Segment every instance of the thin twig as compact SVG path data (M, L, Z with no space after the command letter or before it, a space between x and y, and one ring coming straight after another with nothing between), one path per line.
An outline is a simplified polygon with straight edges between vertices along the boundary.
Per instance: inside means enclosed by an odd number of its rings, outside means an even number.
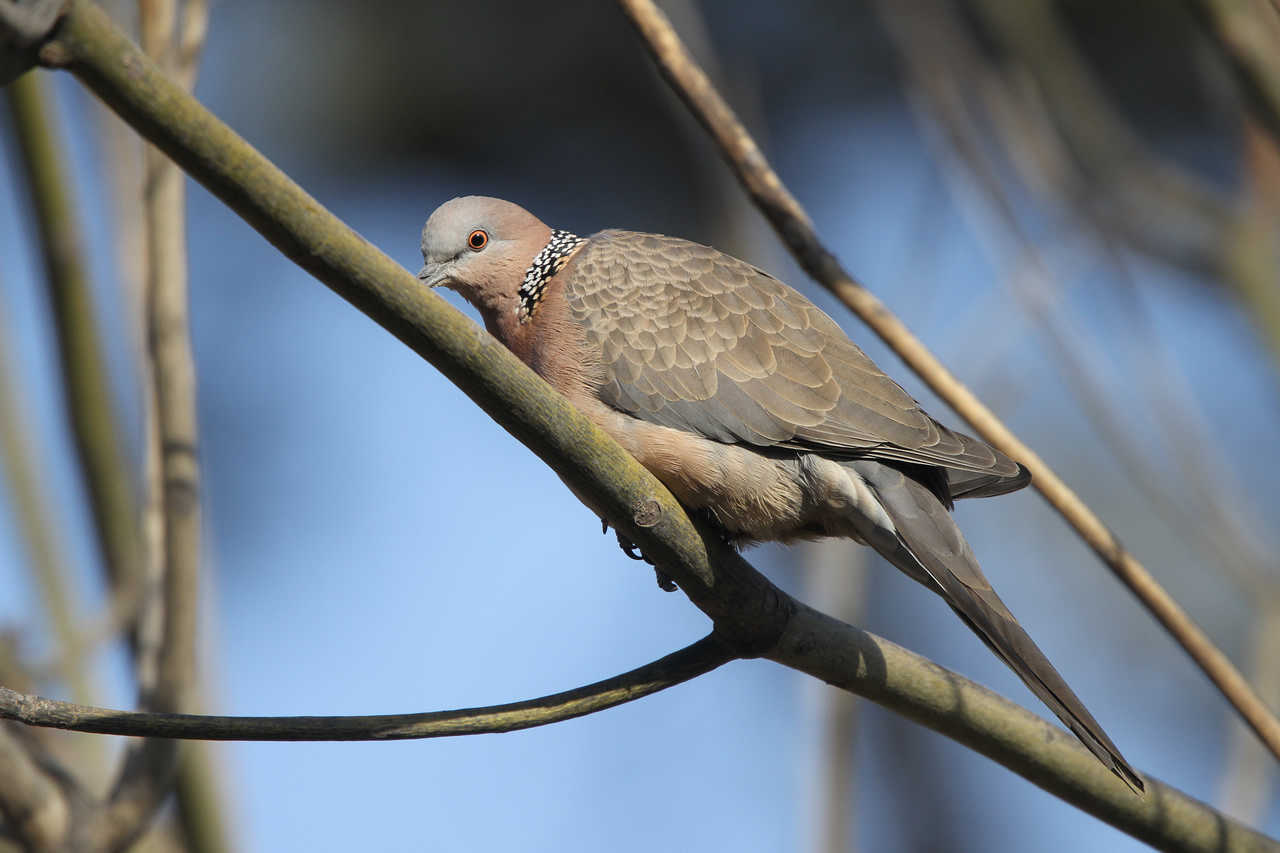
M1269 345L1274 359L1280 364L1280 289L1276 285L1280 268L1280 135L1265 132L1257 122L1245 120L1243 130L1242 159L1247 189L1237 227L1229 242L1226 277L1233 285L1249 316Z
M209 15L207 0L184 0L175 61L175 78L188 93L194 91L200 59L207 35Z
M73 254L81 249L61 136L46 84L38 74L28 74L8 86L5 91L21 161L39 223L39 234L51 291L73 290L84 285L74 281L80 260ZM82 622L66 558L44 494L42 478L36 468L40 455L30 441L35 435L26 423L21 403L27 397L15 388L16 376L0 376L0 434L9 479L14 487L20 519L29 544L33 574L42 595L55 649L70 649L79 635L78 624ZM94 694L89 662L81 655L67 654L57 675L67 683L77 701L91 702ZM105 756L97 743L77 741L68 760L91 782L101 781L106 770ZM8 353L0 351L0 362L8 362ZM6 374L4 363L0 363L0 374Z
M47 511L49 505L32 464L33 455L25 440L31 433L21 416L9 375L7 355L0 334L0 472L14 497L19 519L19 529L27 541L34 572L57 639L73 631L70 606L65 581L65 566ZM25 744L0 725L0 812L6 826L28 851L56 850L66 837L70 819L69 806L59 787L40 769ZM75 695L88 697L88 676L78 665L67 678ZM30 83L26 77L13 85ZM0 316L0 333L5 324Z
M77 634L78 609L73 600L65 552L50 510L52 505L38 469L41 454L33 444L33 431L20 401L28 398L18 387L9 367L11 354L4 339L5 312L0 304L0 475L12 494L18 519L18 529L27 546L33 576L48 616L54 645L60 648L70 643ZM68 659L63 675L77 702L91 702L90 679L82 657ZM26 97L40 98L36 80L28 74L7 89L11 104Z
M189 336L184 177L161 152L149 147L144 154L145 185L143 195L147 252L146 299L147 360L146 427L147 496L144 526L146 584L161 594L144 596L139 623L138 677L142 707L165 712L189 711L195 682L200 543L199 478L194 365ZM128 753L107 805L90 835L101 834L112 849L143 834L160 804L171 791L177 767L177 745L168 739L148 738ZM177 22L176 0L140 0L140 25L144 50L161 66L193 82L195 50L187 67L179 68L174 34Z
M738 656L713 633L685 648L636 669L590 685L536 699L481 708L422 713L358 716L239 717L119 711L78 705L21 694L0 686L0 717L32 725L127 736L226 741L365 741L416 739L507 732L550 724L614 707L672 687L713 670Z
M1275 765L1264 752L1257 750L1247 728L1235 719L1228 719L1226 757L1215 800L1223 811L1251 823L1261 822L1274 801L1275 781ZM1250 668L1256 675L1256 685L1262 696L1280 704L1280 671L1275 664L1280 658L1280 602L1274 595L1258 605L1259 611L1251 627L1248 654Z
M854 280L820 241L807 215L786 188L741 124L692 59L663 15L650 0L618 0L639 32L665 76L716 140L731 167L802 266L818 282L829 289L869 326L924 382L976 430L980 436L1027 467L1039 492L1185 649L1275 755L1280 756L1280 722L1262 703L1236 668L1103 523L1036 453L1020 440L931 354L922 342L866 288Z
M78 225L79 212L47 112L31 94L38 82L31 76L10 86L10 105L21 113L14 122L30 180L60 359L61 386L74 440L76 455L89 497L96 540L114 588L136 587L140 554L136 518L136 485L113 400L85 262L86 246Z

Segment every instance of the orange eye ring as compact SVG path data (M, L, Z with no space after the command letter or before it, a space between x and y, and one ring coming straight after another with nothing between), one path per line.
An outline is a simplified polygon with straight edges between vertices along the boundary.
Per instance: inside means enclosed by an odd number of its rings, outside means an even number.
M485 230L477 229L472 231L468 237L467 242L470 249L474 251L480 251L489 243L489 236Z

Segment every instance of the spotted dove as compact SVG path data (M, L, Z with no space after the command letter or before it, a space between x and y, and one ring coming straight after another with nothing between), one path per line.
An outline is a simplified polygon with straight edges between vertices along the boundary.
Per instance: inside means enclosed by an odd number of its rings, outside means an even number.
M489 331L655 474L685 506L708 514L738 543L834 536L870 545L892 564L940 596L1110 770L1139 792L1143 781L992 589L949 512L955 498L996 496L1027 486L1030 473L998 450L939 424L847 338L833 320L793 289L748 263L683 239L611 229L583 238L549 227L514 203L473 196L451 200L432 213L423 230L421 281L454 289L478 309Z

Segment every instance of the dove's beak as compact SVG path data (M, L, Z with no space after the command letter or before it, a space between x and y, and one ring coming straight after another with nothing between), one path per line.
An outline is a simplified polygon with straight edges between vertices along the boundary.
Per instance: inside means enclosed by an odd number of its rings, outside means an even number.
M434 288L446 283L449 277L446 269L441 265L438 264L434 265L429 263L424 265L417 274L417 278L430 288Z

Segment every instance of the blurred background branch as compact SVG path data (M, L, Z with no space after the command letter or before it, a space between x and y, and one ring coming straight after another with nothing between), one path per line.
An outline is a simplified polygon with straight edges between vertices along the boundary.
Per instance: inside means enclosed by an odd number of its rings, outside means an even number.
M814 762L808 774L812 789L812 850L816 853L852 853L857 849L856 766L856 747L858 739L858 699L853 693L812 680L805 685L816 707ZM866 607L866 580L870 551L848 542L832 540L799 546L798 568L802 573L808 600L822 602L823 609L837 619L852 625L863 624Z
M71 182L57 148L61 135L55 129L37 79L29 74L6 90L14 117L13 126L31 188L31 200L39 230L41 250L56 332L64 398L103 560L119 599L131 600L140 583L137 514L137 479L132 470L127 444L116 413L88 277L87 248L79 228Z
M1271 0L1193 0L1197 10L1208 22L1228 57L1242 89L1251 99L1257 115L1275 140L1280 140L1280 55L1275 48L1280 41L1280 8Z
M143 685L155 695L155 660L167 660L167 671L158 683L170 686L170 699L160 706L174 708L194 677L195 560L198 554L199 515L187 512L197 491L193 476L181 478L176 470L158 481L184 493L173 505L180 545L175 550L184 580L167 603L181 605L176 621L155 607L167 587L158 576L144 582L140 574L136 482L115 407L84 260L87 247L79 234L71 184L57 149L58 137L39 79L30 73L9 87L8 95L43 238L45 263L61 347L67 399L111 587L107 613L93 624L66 615L65 594L55 582L44 581L56 630L55 655L43 669L68 678L81 701L91 701L83 671L97 646L123 629L132 639L138 605L150 601L155 652L141 656ZM149 339L160 342L169 397L181 397L195 379L190 361L182 362L185 315L185 205L182 176L161 156L146 185L148 198L156 199L152 244L163 244L156 252L158 311ZM167 765L176 745L161 741L151 746L170 756L129 762L125 776L117 782L111 810L92 810L98 829L77 829L80 839L97 847L115 847L147 829L152 812L169 792ZM183 765L179 794L189 850L226 850L226 828L209 760L195 756ZM183 25L169 61L176 74L191 86L207 22L207 9L201 1L183 4ZM189 394L168 409L193 424L195 399ZM96 761L78 760L70 764L77 772L103 774L100 754ZM178 10L171 8L142 16L149 21ZM9 479L17 485L32 484L16 471ZM176 464L194 465L193 451ZM152 25L152 35L161 42L167 37ZM47 566L49 560L34 560L33 566ZM153 566L169 562L152 559Z
M189 335L185 188L183 175L162 153L149 148L144 152L143 185L145 267L142 323L147 343L143 362L146 499L142 516L144 583L149 592L140 615L137 656L140 703L142 708L172 712L193 711L197 690L197 631L201 522L198 430L196 421L195 370ZM129 749L102 822L110 848L142 834L177 780L179 797L187 801L177 812L184 820L185 836L193 850L228 850L216 781L194 777L213 773L211 762L194 757L180 763L178 743L153 737ZM194 86L200 52L207 27L207 8L203 0L187 0L179 11L177 0L140 0L138 17L143 50L189 92Z

